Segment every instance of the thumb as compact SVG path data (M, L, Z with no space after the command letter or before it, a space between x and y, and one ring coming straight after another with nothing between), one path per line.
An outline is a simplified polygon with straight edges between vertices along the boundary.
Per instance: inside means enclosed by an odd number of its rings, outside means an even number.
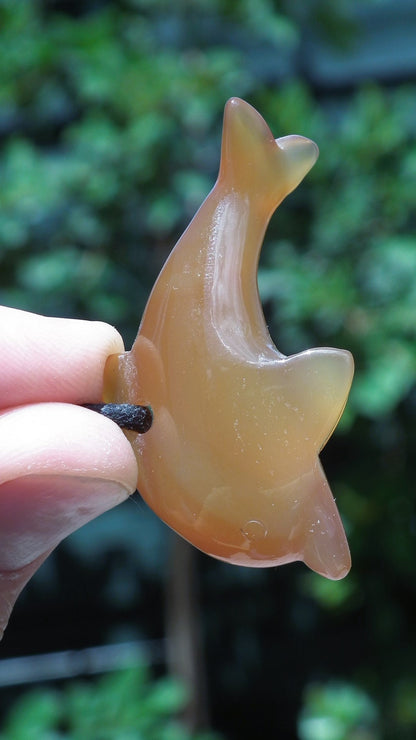
M0 418L0 633L6 624L15 600L25 584L47 556L61 540L87 522L126 499L136 488L137 464L131 447L121 430L110 420L86 409L66 404L46 403L20 407L3 413Z

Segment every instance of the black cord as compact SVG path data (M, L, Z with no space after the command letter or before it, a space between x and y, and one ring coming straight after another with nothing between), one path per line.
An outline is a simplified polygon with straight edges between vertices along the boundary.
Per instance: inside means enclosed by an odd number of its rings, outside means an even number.
M147 432L151 428L153 420L153 414L152 410L149 406L145 406L123 403L121 404L109 403L107 404L84 404L83 407L97 412L111 419L123 429L134 431L141 434Z

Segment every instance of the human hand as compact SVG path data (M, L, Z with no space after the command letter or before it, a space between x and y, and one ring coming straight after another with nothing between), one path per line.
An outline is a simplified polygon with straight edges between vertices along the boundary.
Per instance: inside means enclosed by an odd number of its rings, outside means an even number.
M36 570L61 540L87 522L126 499L136 489L137 465L131 446L118 426L109 419L75 404L101 402L104 363L110 354L124 351L120 336L114 328L104 323L44 317L0 306L0 639L19 593Z

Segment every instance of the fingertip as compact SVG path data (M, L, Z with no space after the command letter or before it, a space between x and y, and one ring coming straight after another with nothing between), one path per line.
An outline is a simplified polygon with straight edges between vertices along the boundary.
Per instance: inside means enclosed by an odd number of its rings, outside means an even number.
M123 353L124 351L124 342L118 330L113 326L104 322L98 321L92 321L90 322L82 322L85 326L86 330L90 333L90 339L104 357L105 361L109 355Z
M4 412L0 417L0 436L3 441L0 447L0 484L27 475L71 475L112 481L123 486L130 494L135 490L137 479L137 462L132 448L126 437L119 427L109 419L85 408L69 404L53 403L39 403L20 407Z
M2 332L0 346L0 395L10 406L47 401L58 401L77 404L99 402L102 396L104 367L109 355L124 352L123 341L119 333L113 326L102 322L46 317L0 306L0 318L2 322Z
M53 400L79 404L99 402L102 398L103 388L104 368L109 355L124 353L124 345L121 335L113 326L103 322L95 321L65 320L66 342L64 347L59 330L60 326L54 324L55 331L48 356L50 366L49 375L56 364L55 377L59 377L59 385L56 391L58 395L64 391L65 395L47 396L38 400ZM58 318L50 321L61 322Z
M111 420L84 408L63 404L39 404L11 410L0 415L0 437L3 441L0 451L0 596L2 592L2 575L18 571L55 547L63 538L89 521L121 503L136 489L137 463L131 446L122 431ZM0 611L7 612L7 603L2 606L0 597ZM6 584L2 593L10 593L10 588Z

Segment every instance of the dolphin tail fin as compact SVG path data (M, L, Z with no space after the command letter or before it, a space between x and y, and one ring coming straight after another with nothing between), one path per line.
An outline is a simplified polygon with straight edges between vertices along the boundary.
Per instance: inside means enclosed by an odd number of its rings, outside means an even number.
M257 111L248 103L238 98L231 98L227 103L225 109L219 181L225 188L239 192L246 192L252 196L259 195L262 203L266 203L271 213L277 206L300 182L314 164L318 156L318 147L310 140L301 136L287 136L275 140L267 124Z

